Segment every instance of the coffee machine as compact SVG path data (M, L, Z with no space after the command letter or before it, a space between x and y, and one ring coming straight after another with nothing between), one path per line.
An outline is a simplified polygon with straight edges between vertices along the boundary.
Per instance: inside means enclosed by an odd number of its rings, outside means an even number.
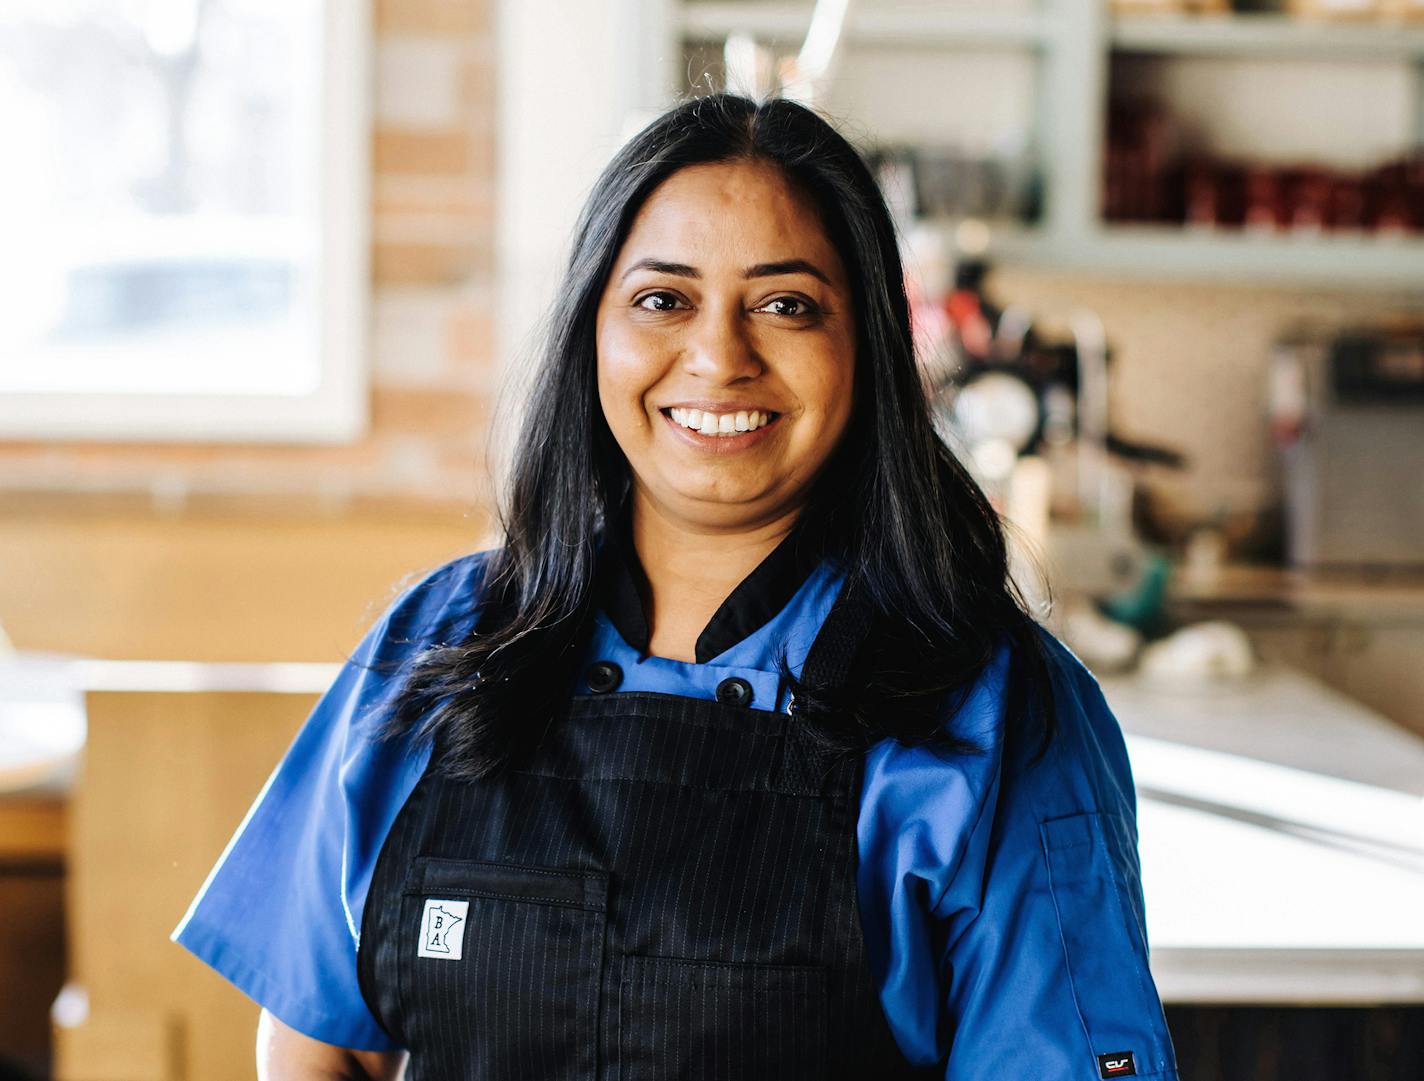
M1328 335L1298 333L1277 343L1270 367L1271 427L1281 460L1287 558L1295 567L1424 567L1424 321L1399 322L1393 326L1345 330Z

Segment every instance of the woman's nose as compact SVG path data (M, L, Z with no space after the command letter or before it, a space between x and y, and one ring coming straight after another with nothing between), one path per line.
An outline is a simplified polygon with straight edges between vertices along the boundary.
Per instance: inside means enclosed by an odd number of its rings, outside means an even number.
M763 363L749 335L749 329L739 307L734 310L703 310L691 327L691 338L686 344L684 363L690 373L719 384L726 384L761 374Z

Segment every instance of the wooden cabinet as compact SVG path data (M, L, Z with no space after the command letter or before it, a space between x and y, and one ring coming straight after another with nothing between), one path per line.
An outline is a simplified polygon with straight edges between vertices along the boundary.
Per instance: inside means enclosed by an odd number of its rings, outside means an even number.
M72 799L67 898L70 955L65 1025L56 1031L56 1081L249 1081L253 1077L257 1006L168 938L311 707L315 696L306 693L105 691L88 694L89 737L83 774Z
M0 798L0 1077L10 1077L6 1069L20 1069L23 1075L44 1076L51 1054L49 1006L64 980L64 807L57 799Z

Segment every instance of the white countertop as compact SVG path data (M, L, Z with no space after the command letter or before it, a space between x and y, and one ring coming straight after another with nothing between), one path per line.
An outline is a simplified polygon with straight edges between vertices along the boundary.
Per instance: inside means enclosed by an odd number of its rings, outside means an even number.
M1239 682L1191 688L1154 685L1136 676L1101 680L1103 689L1126 733L1139 796L1139 834L1153 970L1165 999L1181 1001L1424 1001L1424 741L1312 678L1285 669L1267 669Z
M339 671L339 665L312 663L221 663L95 660L43 654L28 654L0 659L0 795L61 796L72 784L87 730L83 696L87 691L152 691L159 692L240 691L318 695L326 690Z

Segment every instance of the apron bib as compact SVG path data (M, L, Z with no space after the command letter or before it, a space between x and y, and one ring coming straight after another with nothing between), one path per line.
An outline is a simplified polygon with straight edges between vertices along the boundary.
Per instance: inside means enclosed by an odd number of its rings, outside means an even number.
M908 1066L892 1038L868 967L858 913L855 875L861 756L827 758L796 716L665 694L607 693L575 698L526 766L477 782L451 782L436 769L440 748L392 827L377 863L366 904L357 962L362 991L378 1021L411 1054L407 1081L675 1081L799 1081L937 1076ZM805 673L842 677L864 625L838 601L811 650Z

